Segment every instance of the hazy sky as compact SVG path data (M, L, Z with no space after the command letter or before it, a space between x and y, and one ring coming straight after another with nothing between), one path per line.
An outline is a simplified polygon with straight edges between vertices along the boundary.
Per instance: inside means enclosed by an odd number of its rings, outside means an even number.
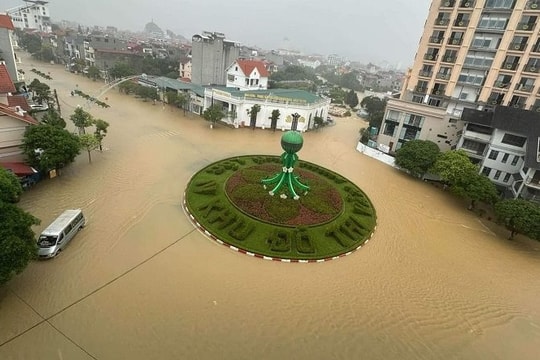
M205 30L225 33L228 38L244 44L270 49L285 47L309 53L331 54L336 53L352 60L380 62L384 60L394 64L401 62L405 66L412 63L431 0L282 0L70 0L49 0L49 7L53 21L72 20L86 25L115 26L121 29L141 31L146 23L153 21L164 30L168 29L189 39L194 34ZM3 10L23 3L22 0L0 0Z

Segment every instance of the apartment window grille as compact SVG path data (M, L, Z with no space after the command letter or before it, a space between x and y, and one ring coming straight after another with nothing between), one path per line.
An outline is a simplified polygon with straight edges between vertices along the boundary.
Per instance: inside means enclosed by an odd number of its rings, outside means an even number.
M499 154L499 151L495 150L491 150L489 155L488 158L492 160L496 160Z
M518 147L522 147L524 146L526 142L526 138L521 136L505 133L501 142L505 144Z

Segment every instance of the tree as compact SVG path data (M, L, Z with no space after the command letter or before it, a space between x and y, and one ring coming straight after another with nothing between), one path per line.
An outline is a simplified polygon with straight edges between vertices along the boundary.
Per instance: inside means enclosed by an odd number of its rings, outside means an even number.
M30 164L40 170L46 172L52 169L59 169L74 161L75 157L80 153L80 144L77 136L62 128L44 124L27 127L24 136L22 148Z
M17 176L0 166L0 202L17 203L22 193L22 187L19 180Z
M62 128L66 128L66 122L54 108L49 108L47 112L43 117L41 120L41 123Z
M37 79L35 79L29 84L28 88L32 91L34 101L40 104L46 103L47 104L52 104L53 100L50 88L47 84L41 82Z
M280 116L281 115L279 110L278 109L274 109L272 112L270 117L269 118L271 121L271 127L275 132L276 126L277 128L277 123Z
M440 153L439 147L434 142L423 140L412 140L407 142L396 152L395 159L396 165L409 172L412 176L419 177L423 176L434 164Z
M457 195L470 199L471 203L469 209L472 210L475 208L477 200L491 205L496 203L499 198L498 192L496 186L490 181L488 177L482 174L476 173L470 177L467 183L463 188L463 193Z
M347 93L345 101L347 105L348 105L352 108L354 108L359 104L359 100L357 95L355 91L353 90L351 90Z
M372 127L380 128L384 115L387 99L381 99L375 96L369 96L364 98L363 98L360 104L368 114L368 120L371 128Z
M225 117L225 113L222 110L222 109L221 105L215 104L207 108L203 113L203 118L211 123L210 127L213 128L213 127L217 121L219 121Z
M93 120L92 115L84 110L80 107L77 107L74 112L70 117L74 124L79 130L79 134L85 134L85 128L88 127L92 126L93 122Z
M0 232L0 286L12 278L14 274L19 273L27 266L28 262L36 256L37 248L34 232L32 230L32 226L37 225L41 222L36 218L12 204L6 203L0 201Z
M91 151L92 151L98 148L99 144L99 140L96 138L95 134L83 134L79 136L79 140L81 145L81 148L88 152L88 160L90 164L92 160L91 157Z
M521 233L533 239L540 240L540 206L526 200L520 199L507 199L499 202L494 206L495 213L499 222L504 224L510 232L509 240L513 239L515 235Z
M102 142L107 133L107 130L109 126L109 123L101 119L95 119L94 121L95 129L94 134L96 138L98 141L100 151L102 151Z
M249 109L247 109L247 112L250 117L250 125L254 130L256 126L257 113L258 114L259 113L261 109L260 105L256 104L255 104Z
M116 63L109 72L109 74L113 79L121 78L133 75L137 74L136 73L135 69L133 67L126 63L120 62L121 63Z
M469 159L466 152L462 150L456 150L450 151L441 154L430 171L440 176L442 180L448 183L453 187L462 187L468 183L468 179L478 172L478 168Z
M182 92L177 94L177 98L176 103L180 108L182 108L184 116L186 115L186 108L188 107L190 100L190 96L189 94L185 92Z
M96 80L101 78L101 73L99 69L95 65L91 65L90 67L89 65L87 76L95 81Z

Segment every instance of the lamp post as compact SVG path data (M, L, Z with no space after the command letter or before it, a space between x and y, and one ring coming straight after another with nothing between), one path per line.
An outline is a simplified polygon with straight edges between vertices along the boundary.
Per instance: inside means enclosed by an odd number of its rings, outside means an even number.
M293 114L291 114L292 119L293 118L291 126L291 130L293 131L297 131L298 121L298 120L300 116L301 115L296 112Z

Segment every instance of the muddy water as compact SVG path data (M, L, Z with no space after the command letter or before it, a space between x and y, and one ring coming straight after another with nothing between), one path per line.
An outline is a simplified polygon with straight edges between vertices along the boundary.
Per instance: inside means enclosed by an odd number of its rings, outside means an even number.
M42 220L38 232L66 208L83 207L89 222L61 256L51 261L35 262L0 292L0 359L453 359L537 359L540 352L540 279L540 245L523 240L508 242L502 230L464 211L464 204L430 186L411 179L355 151L360 119L340 119L336 126L305 135L305 145L299 156L340 172L365 190L377 208L380 223L372 242L350 257L322 264L282 264L255 259L232 252L206 239L190 225L180 207L182 192L191 174L214 160L237 154L263 153L280 154L280 132L235 130L219 126L212 129L198 117L130 98L112 90L107 94L111 109L89 108L93 114L111 124L104 151L93 153L91 165L84 154L58 178L39 184L24 195L21 205ZM68 95L75 85L88 94L95 94L101 85L66 72L59 66L35 64L40 70L52 72L51 88L57 88L66 119L77 104L84 105L82 99ZM30 59L22 69L32 68Z

